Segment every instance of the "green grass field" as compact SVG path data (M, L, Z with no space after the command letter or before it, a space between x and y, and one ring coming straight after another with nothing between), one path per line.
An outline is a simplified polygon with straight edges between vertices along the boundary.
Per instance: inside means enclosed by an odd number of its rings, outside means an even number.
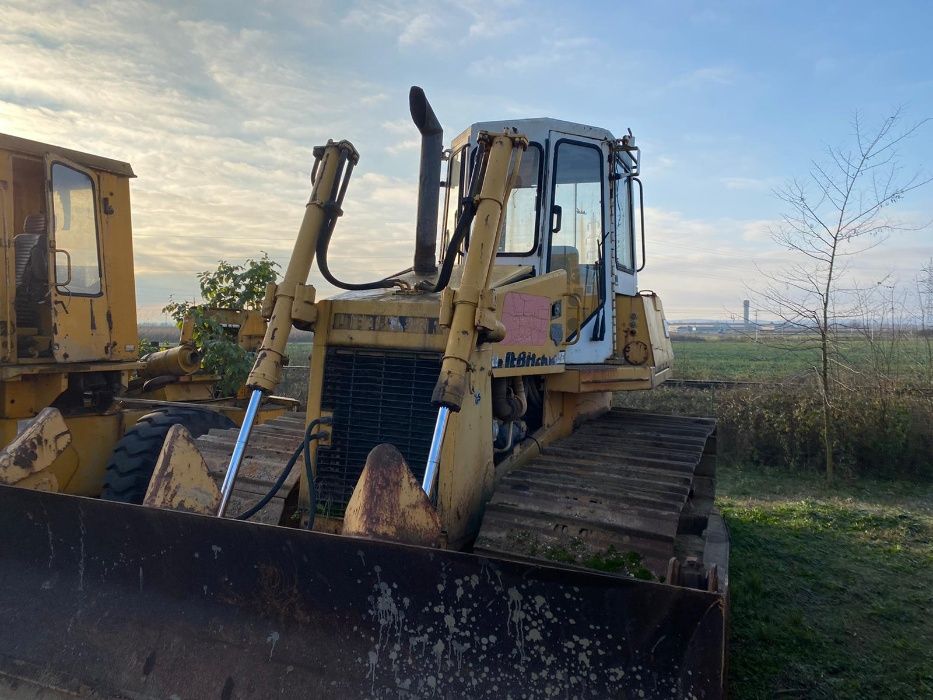
M806 374L819 365L819 355L817 349L789 350L750 340L720 340L688 341L674 339L675 376L685 379L710 379L768 381ZM891 351L883 346L879 350L906 376L922 372L926 367L926 344L922 339L903 340ZM865 341L854 339L845 341L841 345L843 358L850 364L860 367L871 361L872 353L869 344ZM307 365L312 343L308 342L289 343L288 350L291 365Z
M730 690L733 698L933 698L933 485L858 479L828 487L819 476L756 469L745 471L733 467L721 469L718 498L732 535L731 583L732 591Z
M715 339L692 341L674 339L675 376L684 379L710 379L768 381L803 375L813 371L820 364L819 353L816 348L800 349L787 349L779 345L780 341L771 339L757 344L754 340L725 340ZM871 345L863 339L848 339L839 344L841 360L857 369L869 366L875 361L886 363L906 377L929 371L927 363L927 347L925 341L920 339L901 340L895 345L879 341L873 353Z

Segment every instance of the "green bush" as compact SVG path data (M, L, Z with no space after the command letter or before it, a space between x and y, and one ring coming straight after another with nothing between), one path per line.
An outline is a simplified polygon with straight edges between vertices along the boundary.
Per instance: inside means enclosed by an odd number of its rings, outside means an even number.
M736 463L755 464L795 470L825 470L825 460L822 442L822 412L820 396L813 385L763 385L759 387L732 389L661 388L652 392L617 393L616 404L658 412L715 416L718 422L719 456ZM838 394L833 406L836 427L834 454L839 470L849 474L887 478L900 477L923 478L933 476L933 398L906 385L896 390L866 386L852 388Z
M202 356L201 366L208 372L218 376L216 391L220 396L235 395L245 380L253 364L254 354L243 349L237 342L236 333L232 333L211 314L211 309L254 310L260 308L267 284L276 281L278 264L263 254L260 260L247 259L243 265L237 265L221 260L215 270L198 273L203 306L196 305L186 301L178 302L173 300L163 308L163 313L170 314L180 329L186 318L193 320L193 340Z

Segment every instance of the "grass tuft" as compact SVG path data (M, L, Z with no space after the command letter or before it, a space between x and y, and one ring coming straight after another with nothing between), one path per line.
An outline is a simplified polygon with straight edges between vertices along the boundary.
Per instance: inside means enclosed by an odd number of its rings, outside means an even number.
M734 698L818 698L933 697L933 487L908 483L855 479L829 487L815 475L725 467L721 471L719 504L730 528L732 543L730 582L732 596L730 690Z

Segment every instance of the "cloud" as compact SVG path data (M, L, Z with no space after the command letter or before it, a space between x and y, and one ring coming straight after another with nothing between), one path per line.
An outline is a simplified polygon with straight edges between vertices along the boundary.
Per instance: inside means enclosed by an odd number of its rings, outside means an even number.
M697 91L721 88L731 86L738 80L739 74L735 68L725 65L703 67L691 70L675 77L665 83L661 83L656 87L648 90L647 96L658 97L672 92Z
M781 222L777 220L753 220L745 223L742 227L741 235L742 239L746 241L759 243L771 240L771 232L775 230L780 226Z
M518 51L507 57L492 55L471 62L466 70L473 77L489 77L511 73L539 75L555 67L572 67L575 74L580 75L588 66L598 61L600 42L594 38L581 36L553 36L541 38L536 48L531 48L523 43Z
M385 150L389 153L394 155L404 151L413 151L418 150L421 144L421 139L417 137L409 139L406 139L386 147Z
M366 0L356 3L347 10L341 21L345 25L368 34L393 34L398 46L403 49L425 48L448 51L452 45L471 43L500 38L527 26L528 21L508 12L519 12L517 0L507 0L492 6L471 0Z
M139 177L132 184L138 297L141 310L160 309L172 292L181 297L197 292L196 272L213 267L221 256L235 262L265 250L282 265L288 259L309 192L312 147L332 138L351 138L362 153L334 237L332 269L354 282L388 274L410 265L415 214L418 136L408 119L404 70L423 72L442 121L451 118L449 137L471 122L504 114L523 117L581 108L569 92L548 93L541 83L565 84L579 92L587 80L603 80L609 59L615 75L654 75L657 65L622 66L618 49L571 22L555 23L554 14L518 0L490 4L476 0L370 0L344 4L323 0L245 5L166 4L147 0L107 0L95 3L6 0L0 25L0 61L10 69L0 73L0 131L132 162ZM741 280L754 274L754 263L777 266L787 259L765 236L767 211L745 219L704 219L690 212L647 210L648 266L641 281L662 293L670 310L693 314L703 308L731 305L744 294ZM700 64L669 81L662 89L705 90L739 83L741 66ZM637 93L639 105L648 105L651 90L638 92L636 83L626 89L590 91L593 102L582 109L614 119ZM688 156L668 154L675 140L655 132L659 147L652 149L645 129L646 172L690 173ZM904 269L923 256L924 241L910 245L893 240L864 264ZM754 164L721 181L726 195L769 189L770 179L756 175ZM720 147L724 136L704 129L692 141L708 138ZM333 291L314 272L311 279L324 296ZM489 77L508 75L501 89ZM685 174L676 186L694 187Z
M256 28L236 27L203 19L192 19L152 2L115 2L92 7L50 4L37 11L28 3L15 4L5 9L5 21L0 30L0 62L18 69L0 74L0 131L130 161L139 177L132 184L134 234L138 299L148 314L162 305L173 291L190 296L196 289L196 272L213 267L220 257L237 262L265 250L283 266L288 260L310 187L311 147L351 128L345 107L359 94L371 95L370 106L385 100L385 92L354 79L310 77L320 75L280 48L281 37ZM411 248L406 231L414 217L414 185L389 178L368 181L359 168L348 201L382 209L337 227L341 245L333 258L363 261L360 275L398 270Z
M410 19L403 28L398 40L400 45L404 46L425 43L440 43L439 31L441 27L440 23L432 16L428 14L418 14Z

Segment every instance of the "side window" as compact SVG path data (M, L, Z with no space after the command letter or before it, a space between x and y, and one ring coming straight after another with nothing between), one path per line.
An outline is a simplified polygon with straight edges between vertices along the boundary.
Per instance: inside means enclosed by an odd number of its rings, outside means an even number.
M443 250L452 236L457 223L461 203L464 174L464 155L467 147L464 147L452 154L448 163L447 192L447 198L444 219Z
M51 169L52 191L52 203L55 249L55 284L61 294L95 296L101 294L101 279L98 249L98 236L94 184L86 174L59 163L53 163Z
M617 165L617 179L613 181L614 195L616 264L619 269L630 272L634 270L632 204L632 182L620 161Z
M500 239L498 252L501 254L526 255L534 253L537 247L538 214L540 195L541 163L541 146L536 143L531 143L523 155L518 175L508 201L502 233Z

